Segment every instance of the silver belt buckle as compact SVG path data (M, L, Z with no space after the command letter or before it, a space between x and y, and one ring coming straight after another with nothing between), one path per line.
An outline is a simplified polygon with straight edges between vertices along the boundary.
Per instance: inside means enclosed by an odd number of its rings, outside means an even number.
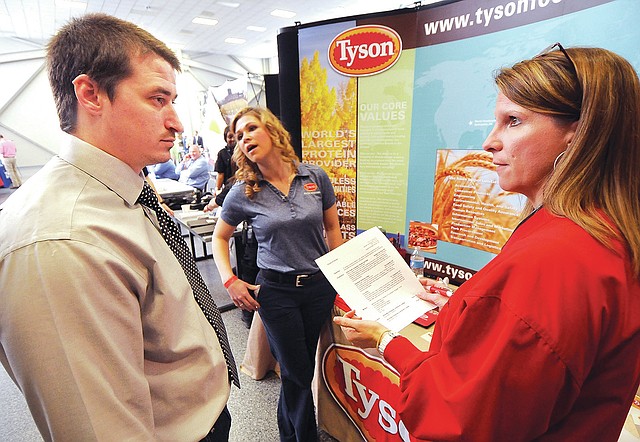
M303 287L304 285L304 281L310 277L310 275L304 274L300 275L296 275L295 287Z

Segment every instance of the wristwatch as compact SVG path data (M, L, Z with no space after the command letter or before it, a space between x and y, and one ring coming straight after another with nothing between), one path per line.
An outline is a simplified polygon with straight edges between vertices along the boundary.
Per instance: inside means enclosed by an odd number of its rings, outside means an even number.
M389 343L395 338L399 336L400 336L400 334L396 332L389 330L388 330L384 332L383 333L380 338L377 347L378 352L382 355L384 355L384 351Z

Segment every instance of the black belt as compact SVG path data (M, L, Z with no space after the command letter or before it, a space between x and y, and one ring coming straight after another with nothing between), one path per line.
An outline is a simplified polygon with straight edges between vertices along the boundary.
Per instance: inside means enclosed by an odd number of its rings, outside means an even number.
M229 434L231 425L231 416L229 411L226 405L225 407L216 421L210 431L200 442L207 442L228 441Z
M324 280L324 276L321 271L311 274L301 274L283 273L265 269L261 269L260 274L266 279L272 282L289 285L292 285L296 287L301 287L313 284L322 280Z

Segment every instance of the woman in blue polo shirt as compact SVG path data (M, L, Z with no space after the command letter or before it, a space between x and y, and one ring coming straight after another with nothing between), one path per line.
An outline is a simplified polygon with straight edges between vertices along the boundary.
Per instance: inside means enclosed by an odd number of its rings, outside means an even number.
M278 407L278 423L281 441L316 441L317 433L311 383L314 373L316 348L321 326L329 317L336 293L318 268L314 260L342 243L334 191L326 173L320 167L300 163L291 145L290 136L276 117L267 109L245 108L236 115L231 125L237 139L237 147L232 158L238 166L237 182L228 193L213 235L213 253L221 278L235 305L244 310L258 310L264 324L271 350L280 365L282 385ZM251 224L258 243L257 265L260 269L255 286L238 279L232 272L228 250L228 243L237 225L245 220ZM259 287L259 295L255 300L248 291Z

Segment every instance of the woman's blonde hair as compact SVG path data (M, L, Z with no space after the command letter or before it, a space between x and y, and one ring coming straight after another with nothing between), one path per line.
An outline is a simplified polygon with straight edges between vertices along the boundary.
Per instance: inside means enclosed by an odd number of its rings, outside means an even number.
M530 110L555 117L564 121L577 121L576 133L566 151L550 174L543 193L543 206L554 214L571 219L604 245L611 248L610 239L617 238L626 246L631 258L633 272L636 278L640 278L640 135L640 84L637 73L629 62L613 52L598 48L569 48L546 53L497 72L495 79L499 90L510 100ZM613 225L601 217L599 212L606 214Z
M246 107L238 112L235 116L230 126L232 131L236 133L236 125L240 118L249 115L256 117L266 128L270 136L273 145L280 154L283 160L291 164L294 170L299 159L295 152L291 143L291 137L278 118L269 110L265 108L251 107ZM257 164L248 159L244 153L238 148L235 148L232 159L236 164L238 168L235 174L236 180L245 182L245 194L251 199L255 193L260 191L259 180L260 171Z

